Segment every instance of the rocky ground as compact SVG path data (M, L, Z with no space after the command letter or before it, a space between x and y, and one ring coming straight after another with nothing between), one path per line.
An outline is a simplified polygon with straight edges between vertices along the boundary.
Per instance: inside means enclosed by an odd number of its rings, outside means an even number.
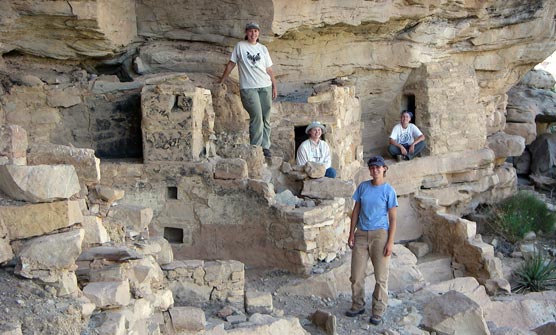
M262 271L246 267L245 289L272 293L276 316L290 316L297 317L305 330L312 335L328 334L311 322L311 315L317 311L328 313L335 317L336 331L339 335L378 334L427 334L426 330L418 328L423 308L422 300L418 292L405 292L391 293L388 309L384 317L384 323L378 326L369 324L370 313L368 307L365 313L354 318L346 317L344 313L351 305L351 295L343 292L335 298L324 298L317 296L300 296L280 292L280 288L292 283L300 278L280 271ZM33 281L16 276L12 266L0 267L0 333L10 330L13 325L21 324L22 334L80 334L86 326L80 317L80 304L74 299L58 298L46 288ZM509 276L513 270L524 261L520 258L513 258L507 255L513 251L513 246L500 243L497 252L502 261L505 277ZM314 274L322 273L345 262L348 255L343 255L329 263L321 262L313 270ZM217 314L224 306L220 305L203 306L208 322L220 322ZM556 233L551 235L539 237L537 243L544 249L556 249ZM490 241L493 236L483 236L484 241ZM367 293L369 303L371 292Z
M278 292L279 288L299 278L281 271L262 271L246 268L246 289L272 293L274 306L276 315L292 316L297 317L305 330L312 335L328 334L312 323L311 316L315 311L319 310L335 316L337 334L355 335L364 334L428 334L425 330L418 328L423 307L422 301L418 293L402 292L390 295L389 307L385 315L383 324L376 326L369 324L370 314L368 308L365 313L354 318L345 317L344 312L350 307L351 299L350 294L341 294L334 299L315 296L304 297ZM13 274L13 268L9 267L0 268L0 299L1 303L0 330L8 330L11 324L21 324L23 334L79 334L85 326L80 318L79 305L72 299L55 298L49 291L30 280L24 279ZM203 306L208 321L218 321L217 312L224 306ZM340 257L332 262L319 264L315 269L316 272L326 271L328 267L336 266L345 260ZM504 256L503 261L506 272L515 267L522 261ZM551 241L545 240L544 243L554 246L553 235ZM370 292L366 292L370 302Z
M38 285L33 281L14 275L12 267L2 267L0 271L0 333L4 334L3 331L9 334L13 327L20 324L23 334L79 334L84 325L81 319L80 304L75 300L70 298L66 299L56 297L46 289Z

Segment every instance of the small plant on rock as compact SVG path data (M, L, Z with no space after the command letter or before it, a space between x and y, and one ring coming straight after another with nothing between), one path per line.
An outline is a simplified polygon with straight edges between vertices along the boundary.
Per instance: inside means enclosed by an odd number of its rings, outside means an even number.
M512 243L514 243L522 239L526 233L530 231L548 233L554 231L556 217L554 213L550 212L546 204L532 195L526 192L518 192L517 194L504 200L500 203L494 206L494 216L493 223L495 230Z
M538 252L532 259L525 262L514 273L515 284L513 285L512 289L515 293L536 292L553 289L556 288L556 266L555 262L544 257Z

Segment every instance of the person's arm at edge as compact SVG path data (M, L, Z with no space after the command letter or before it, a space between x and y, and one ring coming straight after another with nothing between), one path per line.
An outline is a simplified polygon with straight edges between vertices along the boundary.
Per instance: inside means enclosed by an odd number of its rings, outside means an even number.
M414 152L414 148L416 144L420 142L425 140L425 137L423 133L415 126L413 127L421 134L416 138L415 138L413 142L410 146L410 152L412 153Z
M273 71L271 67L267 67L266 71L269 75L272 83L272 99L276 99L277 95L277 90L275 77L273 73Z
M220 84L222 84L227 78L236 65L237 64L230 60L227 64L221 77L219 81Z
M327 169L331 167L331 161L330 148L326 142L322 141L323 142L323 146L325 147L323 151L324 151L323 163Z
M399 148L402 154L403 155L407 155L407 152L404 146L400 144L395 140L394 136L396 129L399 125L396 125L392 131L390 136L389 139L389 144L393 145Z
M389 227L388 232L388 239L386 244L384 248L384 256L386 257L391 256L393 248L396 230L397 211L397 207L395 206L387 210L389 211L388 212Z
M350 230L348 240L348 246L352 249L354 246L355 237L354 236L358 221L360 210L360 202L356 201L354 207L352 211L351 217Z
M300 165L301 166L305 165L308 161L308 155L304 147L305 146L302 144L306 142L302 142L302 143L298 148L297 154L296 157L296 165Z

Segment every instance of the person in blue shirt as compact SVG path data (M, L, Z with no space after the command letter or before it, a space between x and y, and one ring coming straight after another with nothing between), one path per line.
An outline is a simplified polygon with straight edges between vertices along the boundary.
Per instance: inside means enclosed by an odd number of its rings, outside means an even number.
M351 273L350 280L352 284L352 305L350 310L346 311L346 316L353 317L365 312L365 274L369 257L373 265L376 283L372 298L371 315L370 322L375 325L382 323L382 318L388 303L388 283L390 257L392 253L396 228L396 213L398 205L396 192L391 185L385 182L385 176L388 168L382 156L374 156L369 159L368 166L372 180L362 182L356 190L353 196L355 203L351 216L351 223L348 241L348 245L352 250Z

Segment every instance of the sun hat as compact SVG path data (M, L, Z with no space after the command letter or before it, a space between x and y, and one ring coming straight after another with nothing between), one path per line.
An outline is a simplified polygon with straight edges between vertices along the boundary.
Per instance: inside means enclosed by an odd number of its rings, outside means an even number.
M326 128L324 125L317 121L312 121L307 127L305 131L306 134L309 134L309 131L314 128L317 127L321 128L323 134L326 133Z
M374 156L369 159L367 165L368 163L368 167L375 166L386 166L384 159L382 156L378 155L379 156Z
M251 22L249 23L247 23L245 27L245 30L254 29L256 29L260 31L260 27L257 23Z

